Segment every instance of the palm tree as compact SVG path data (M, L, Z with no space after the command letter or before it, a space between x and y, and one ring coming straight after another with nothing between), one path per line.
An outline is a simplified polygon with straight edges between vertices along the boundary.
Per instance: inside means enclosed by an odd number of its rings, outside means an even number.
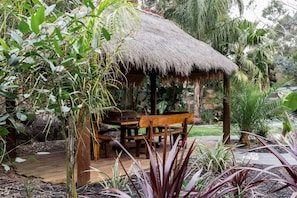
M235 42L229 44L229 48L230 56L233 57L234 61L239 67L240 71L237 73L237 77L243 79L249 79L252 81L260 81L263 87L270 85L269 76L269 66L272 62L272 56L273 48L269 41L268 37L269 30L262 28L257 28L257 24L249 21L244 20L237 23L237 27L239 34L238 40Z
M235 80L236 78L233 78L235 81L231 96L231 101L232 120L234 124L238 125L241 132L240 142L245 145L249 146L250 144L249 136L247 132L253 132L261 134L267 127L267 119L280 118L284 111L281 99L274 100L268 99L271 95L280 85L275 86L271 88L265 90L261 90L259 82L254 83L254 82L239 80L241 81Z

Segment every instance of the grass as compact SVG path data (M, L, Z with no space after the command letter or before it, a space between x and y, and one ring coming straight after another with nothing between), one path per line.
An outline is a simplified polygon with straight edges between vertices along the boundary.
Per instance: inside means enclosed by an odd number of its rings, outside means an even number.
M222 136L223 132L223 128L221 125L217 125L216 124L212 125L193 125L195 126L190 125L188 126L188 130L190 130L188 137L201 136ZM140 134L145 134L145 129L141 128L139 131ZM231 131L231 135L237 135L239 134L234 131Z
M214 124L212 125L193 125L195 126L190 125L189 124L188 129L191 129L188 136L190 137L199 136L222 136L223 134L223 127L222 125ZM281 131L282 130L276 127L272 127L270 130L270 132L275 133L280 133ZM236 130L231 128L231 135L237 135L239 134ZM138 130L140 134L144 134L146 133L146 129L142 128Z
M191 129L188 136L190 137L199 136L222 136L223 134L223 127L220 125L194 125L193 127L191 126L188 127L188 129ZM236 135L239 134L234 131L231 131L231 135Z

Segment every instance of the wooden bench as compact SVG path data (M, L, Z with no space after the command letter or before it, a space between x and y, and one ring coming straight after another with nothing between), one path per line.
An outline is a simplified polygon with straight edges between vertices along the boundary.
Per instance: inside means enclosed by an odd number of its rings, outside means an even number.
M168 137L172 135L174 139L174 142L180 134L182 138L182 142L186 141L187 136L188 132L187 130L187 126L189 122L192 122L194 115L191 113L181 113L181 114L159 115L144 115L140 117L139 124L139 128L145 128L147 129L147 133L143 135L141 135L127 136L126 139L130 140L134 140L136 144L136 157L139 157L140 153L141 143L145 138L148 142L150 147L152 147L154 138L157 137L162 137L166 136L166 132ZM155 128L164 129L162 130L157 132ZM146 150L146 157L148 158L147 148ZM182 126L177 126L175 125L180 124Z

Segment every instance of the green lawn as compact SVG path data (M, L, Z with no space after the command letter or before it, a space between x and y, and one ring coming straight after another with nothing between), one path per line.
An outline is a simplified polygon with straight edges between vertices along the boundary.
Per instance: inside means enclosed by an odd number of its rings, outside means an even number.
M196 125L192 126L190 125L189 124L188 129L191 129L189 133L189 137L200 136L221 136L223 133L223 127L219 125ZM237 135L237 133L231 131L231 135Z
M222 133L223 129L222 126L218 125L193 125L195 126L189 125L188 128L189 131L190 129L189 136L189 137L200 136L220 136L224 133ZM145 133L145 129L141 128L139 131L140 134L144 134ZM231 135L237 135L237 133L231 131Z

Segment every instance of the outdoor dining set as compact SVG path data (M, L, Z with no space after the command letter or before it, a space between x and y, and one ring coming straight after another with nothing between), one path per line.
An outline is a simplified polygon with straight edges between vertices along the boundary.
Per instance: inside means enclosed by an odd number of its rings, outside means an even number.
M111 150L111 142L117 138L124 148L128 150L135 147L135 156L139 157L141 152L146 154L146 158L150 158L147 151L147 144L150 146L156 146L155 138L157 140L158 146L164 137L168 137L172 144L180 135L182 142L186 141L188 131L187 128L188 123L193 121L193 113L181 112L167 113L164 115L139 115L136 111L130 110L110 110L104 114L104 117L100 121L94 120L93 121L94 138L92 142L93 156L94 160L99 160L101 151L104 151L104 157L108 158ZM143 146L145 148L141 151Z

